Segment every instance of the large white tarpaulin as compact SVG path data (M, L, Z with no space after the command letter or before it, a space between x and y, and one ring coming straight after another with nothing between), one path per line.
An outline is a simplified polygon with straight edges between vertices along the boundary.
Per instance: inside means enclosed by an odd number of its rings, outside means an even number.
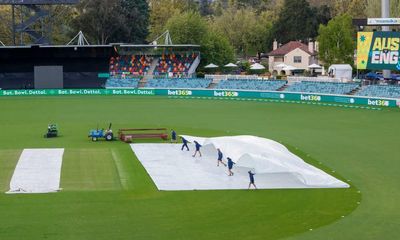
M131 144L132 148L137 156L160 190L183 190L206 189L244 189L248 187L248 171L256 172L256 184L258 188L272 189L277 188L346 188L350 186L319 169L305 162L281 144L272 140L253 136L240 136L209 138L205 138L190 136L182 136L191 142L196 141L203 145L202 149L203 157L192 158L194 147L190 144L190 152L181 151L179 144ZM216 167L217 159L217 148L220 148L224 155L224 162L228 156L236 163L234 167L235 175L231 177L227 176L227 169L223 167Z
M22 153L20 157L11 180L9 193L42 193L55 192L60 189L60 178L61 174L62 160L64 149L25 149Z

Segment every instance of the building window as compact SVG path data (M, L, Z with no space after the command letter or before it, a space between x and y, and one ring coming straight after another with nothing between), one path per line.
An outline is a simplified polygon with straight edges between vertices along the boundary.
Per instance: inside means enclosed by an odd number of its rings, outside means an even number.
M300 56L294 56L294 63L301 63L302 61L302 57Z

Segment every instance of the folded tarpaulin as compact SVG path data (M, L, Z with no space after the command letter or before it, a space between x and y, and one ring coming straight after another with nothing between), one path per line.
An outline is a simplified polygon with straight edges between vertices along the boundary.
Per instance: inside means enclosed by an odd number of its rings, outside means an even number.
M299 157L288 150L284 145L272 140L255 136L230 136L209 138L181 135L190 142L198 141L203 146L204 152L209 152L216 155L216 149L220 148L225 157L230 157L236 163L236 167L242 167L254 171L258 176L266 174L278 174L282 176L282 185L286 186L285 182L285 178L289 176L297 180L298 184L302 185L306 188L309 187L346 188L350 186L319 169L307 163Z

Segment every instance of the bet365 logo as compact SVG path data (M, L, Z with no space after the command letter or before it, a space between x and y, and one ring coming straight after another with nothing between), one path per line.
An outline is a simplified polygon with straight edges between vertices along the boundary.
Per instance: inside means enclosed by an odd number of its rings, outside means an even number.
M192 96L192 91L188 90L168 90L168 95L177 96Z
M321 100L321 96L315 95L301 95L301 100L304 101L315 101L320 102Z
M239 95L239 93L234 91L214 91L214 96L217 97L238 97Z
M383 100L374 100L368 99L368 105L375 106L389 106L389 101Z

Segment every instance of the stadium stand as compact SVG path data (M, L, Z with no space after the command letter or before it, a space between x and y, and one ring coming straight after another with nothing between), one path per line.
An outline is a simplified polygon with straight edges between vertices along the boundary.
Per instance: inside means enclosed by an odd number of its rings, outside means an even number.
M140 80L139 78L124 78L126 79L112 77L108 79L105 86L107 88L137 88Z
M206 88L211 84L212 80L210 79L189 78L163 78L161 79L151 79L147 81L146 87L151 88L202 88Z
M359 84L355 83L345 83L323 82L318 82L307 81L303 82L298 82L291 85L287 87L285 91L290 92L316 93L331 94L336 94L343 95L348 94L353 91L359 87Z
M197 57L198 56L194 53L190 54L189 53L185 55L183 54L178 54L172 53L174 54L164 54L160 57L157 65L155 69L153 74L156 76L183 77L187 76L189 70L194 61Z
M365 87L361 90L356 94L360 96L377 97L396 98L400 98L400 86L392 85L370 85Z
M235 79L230 79L226 80L222 80L214 87L217 89L228 89L245 90L276 91L283 87L287 82L286 81L278 80L270 80L248 79L243 79L239 80Z
M30 89L34 88L34 73L22 72L23 73L14 72L2 73L1 70L2 70L0 67L0 88L5 89Z
M113 76L125 77L128 76L142 76L147 74L150 68L151 64L154 58L146 55L126 55L124 56L111 57L109 62L110 68L110 75Z

